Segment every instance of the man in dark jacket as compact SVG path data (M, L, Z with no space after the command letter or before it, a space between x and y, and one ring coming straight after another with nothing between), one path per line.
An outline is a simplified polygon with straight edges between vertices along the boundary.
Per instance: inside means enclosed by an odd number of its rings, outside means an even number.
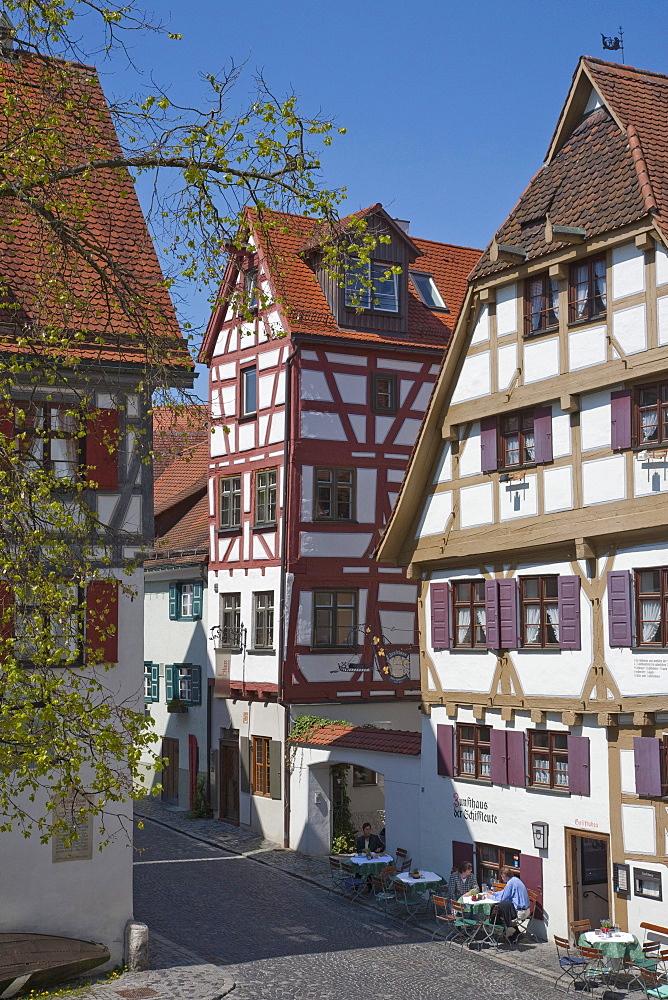
M364 823L362 835L357 838L356 843L356 848L358 852L365 851L378 852L383 851L385 846L378 836L372 832L372 828L370 823Z

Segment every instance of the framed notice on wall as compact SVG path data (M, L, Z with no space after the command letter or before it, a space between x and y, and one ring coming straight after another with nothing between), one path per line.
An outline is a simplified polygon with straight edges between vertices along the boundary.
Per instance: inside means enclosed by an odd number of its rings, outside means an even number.
M629 865L615 862L613 865L613 883L614 891L620 894L628 894L630 891L630 872Z
M649 870L634 868L633 872L634 878L634 895L662 901L662 891L661 872L654 870Z
M74 826L76 833L74 839L68 843L64 836L53 833L52 838L52 863L79 860L90 860L92 856L93 830L93 816L89 814L80 818L77 813L81 803L81 796L73 792L66 797L61 798L56 805L55 810L57 819L64 819L70 827Z

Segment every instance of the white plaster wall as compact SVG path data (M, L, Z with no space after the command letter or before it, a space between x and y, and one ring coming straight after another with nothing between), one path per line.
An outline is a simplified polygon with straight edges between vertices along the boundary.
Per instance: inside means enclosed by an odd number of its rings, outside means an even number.
M539 340L532 343L528 341L524 347L524 380L526 384L531 383L555 376L559 374L559 337L545 340Z
M655 246L655 256L656 282L657 286L668 283L668 254L663 246L657 242Z
M367 401L367 379L365 375L349 374L335 372L334 377L339 393L343 402L349 404L365 405Z
M301 520L309 522L313 520L313 482L314 466L302 466L301 475L302 498L301 501Z
M623 351L627 354L637 353L646 349L646 336L645 303L615 311L613 315L613 334Z
M658 340L659 346L664 346L668 341L668 296L664 295L657 300L657 313L658 335Z
M301 411L301 432L303 437L325 440L335 440L342 441L346 440L346 434L338 414L313 411Z
M610 389L599 392L582 394L580 405L581 447L583 452L602 448L611 448L611 398Z
M451 441L445 441L442 446L441 452L433 481L435 483L446 482L452 480L452 456Z
M413 418L406 418L403 422L394 440L394 444L401 446L412 447L417 437L421 425L421 421Z
M668 689L668 650L641 647L634 649L613 647L609 647L608 618L608 598L607 589L602 602L605 640L605 661L623 697L638 697L659 696L665 699L665 694ZM621 548L615 556L612 569L633 571L637 569L659 567L668 565L668 543L656 543L630 548Z
M301 531L300 536L300 555L309 557L360 558L364 555L372 539L372 535L365 532L339 532L333 533L309 531Z
M612 290L613 300L617 300L626 296L643 291L645 287L645 253L636 247L634 242L612 248Z
M640 927L641 922L645 922L665 926L666 902L666 888L668 884L668 866L649 858L646 863L635 859L625 858L625 863L629 865L631 878L633 879L633 868L644 868L659 872L661 876L663 895L663 901L632 895L627 898L627 910L628 928L639 940L643 940L645 935L644 929ZM668 947L668 937L648 932L646 940L660 940L662 948ZM661 845L658 849L660 853L666 850L666 845Z
M361 523L375 523L376 515L377 470L372 468L358 468L356 478L356 520Z
M502 391L508 388L516 374L518 366L518 348L516 342L498 347L497 353L498 363L498 381L497 390Z
M570 414L561 410L560 406L556 403L552 403L552 431L553 453L554 458L558 458L567 456L571 454L571 437Z
M668 492L668 460L664 459L652 460L640 460L634 455L633 467L634 477L634 496L643 496Z
M516 519L536 515L538 511L537 478L536 474L526 474L522 481L508 482L499 482L499 508L501 521Z
M278 683L278 658L277 649L279 628L280 566L266 566L261 569L255 568L234 570L231 576L228 572L209 573L209 586L210 618L207 630L207 642L210 676L213 676L214 644L208 637L208 627L219 622L219 600L223 593L240 593L241 625L247 629L247 652L230 651L231 680L240 681ZM274 651L253 651L253 593L274 591ZM220 593L215 594L213 588L216 582Z
M416 394L413 404L412 403L411 409L415 411L424 412L427 408L433 389L435 383L431 382L424 382Z
M419 538L430 535L443 533L447 523L453 511L453 495L451 491L447 491L430 495L425 502L424 509L414 537Z
M491 482L463 488L460 491L460 525L461 529L492 523L493 519L493 486Z
M565 888L566 878L564 826L592 831L592 835L609 832L607 746L604 728L583 726L570 731L590 739L591 796L565 796L552 793L445 778L436 773L436 725L455 723L442 706L433 706L431 715L423 718L422 766L420 808L423 866L448 875L452 860L451 841L489 843L543 858L543 880L547 935L569 935ZM534 849L531 823L538 819L549 823L549 838L547 851ZM473 808L474 818L454 817L454 793L462 800L469 798L486 804L486 809ZM535 728L528 713L515 712L514 729L525 731ZM552 731L568 731L558 714L548 714L547 728ZM497 728L506 728L499 711L487 711L485 722ZM471 723L475 721L470 710L460 708L456 722Z
M99 852L98 822L94 822L92 859L52 863L52 843L40 844L38 837L24 838L20 831L2 833L2 905L0 909L0 932L22 931L75 937L104 943L109 947L111 958L110 967L123 962L123 939L125 924L133 915L132 886L132 843L119 828L118 815L127 830L132 830L132 803L123 803L109 806L109 830L115 832L112 842ZM130 576L117 574L138 593L135 599L119 592L119 663L105 675L105 681L117 702L124 700L129 707L141 712L143 700L143 573L136 571ZM29 812L35 812L46 807L43 801L27 805Z
M258 354L258 370L264 370L278 365L280 357L280 350L267 350Z
M470 355L465 359L451 399L452 404L488 395L490 391L490 355L489 350L475 355Z
M623 455L615 455L609 457L582 463L583 489L583 506L609 502L626 498L626 490L625 460Z
M483 304L478 314L471 337L471 345L475 345L489 340L489 309L487 304Z
M321 372L311 369L303 369L301 373L300 386L300 395L302 400L318 400L331 402L332 398L325 375Z
M544 511L549 513L573 508L573 497L572 466L563 466L555 468L547 468L543 469L544 495Z
M571 330L568 335L569 367L571 371L588 367L606 362L607 353L606 325L597 326Z
M497 335L502 336L517 332L518 313L516 283L512 283L497 288L496 293L496 319Z
M237 451L243 451L250 450L256 447L256 420L238 424L238 440Z
M481 456L480 421L474 421L471 426L470 432L467 438L460 440L459 463L459 471L461 477L477 475L481 475ZM464 428L460 428L463 434Z

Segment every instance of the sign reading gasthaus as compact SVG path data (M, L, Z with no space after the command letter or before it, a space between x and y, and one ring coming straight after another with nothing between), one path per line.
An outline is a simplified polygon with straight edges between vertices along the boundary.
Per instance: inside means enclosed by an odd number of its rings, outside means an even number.
M494 824L498 822L497 816L489 811L489 807L487 802L483 800L479 800L469 797L462 798L455 792L453 798L453 816L456 818L463 818L469 821L479 821Z

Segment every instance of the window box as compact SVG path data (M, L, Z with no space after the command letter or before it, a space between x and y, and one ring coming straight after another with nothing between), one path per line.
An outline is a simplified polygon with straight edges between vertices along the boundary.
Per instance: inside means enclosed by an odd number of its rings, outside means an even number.
M167 704L167 712L171 714L184 714L188 712L188 705L184 702L177 698L172 698Z

